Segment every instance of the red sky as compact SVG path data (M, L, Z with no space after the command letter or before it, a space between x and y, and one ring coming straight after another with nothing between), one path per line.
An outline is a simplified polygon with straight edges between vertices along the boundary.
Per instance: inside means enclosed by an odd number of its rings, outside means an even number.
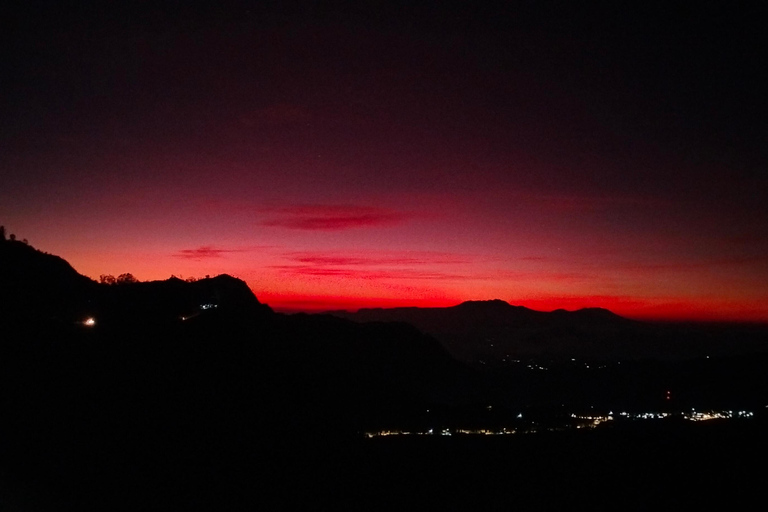
M449 306L465 300L498 298L540 310L601 306L634 318L768 321L768 180L765 176L765 87L756 71L764 63L757 27L738 17L719 24L717 15L699 12L680 19L657 18L657 13L599 13L477 12L457 4L450 7L378 13L374 8L324 14L315 11L127 12L106 8L68 12L29 11L22 14L2 62L8 92L2 101L0 223L41 250L60 255L86 276L131 272L143 280L227 273L244 279L262 301L279 310L317 310L382 306Z

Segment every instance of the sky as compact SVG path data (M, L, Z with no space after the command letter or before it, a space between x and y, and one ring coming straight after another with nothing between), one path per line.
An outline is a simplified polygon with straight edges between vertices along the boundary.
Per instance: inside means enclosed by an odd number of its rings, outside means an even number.
M768 52L759 12L725 3L679 9L592 4L588 9L546 3L354 2L244 2L137 2L116 6L101 2L33 2L3 13L0 118L0 223L38 249L61 256L88 277L129 272L141 280L228 274L245 280L259 299L281 312L404 306L450 306L466 300L498 299L540 310L600 307L637 319L768 321L768 133L765 67Z

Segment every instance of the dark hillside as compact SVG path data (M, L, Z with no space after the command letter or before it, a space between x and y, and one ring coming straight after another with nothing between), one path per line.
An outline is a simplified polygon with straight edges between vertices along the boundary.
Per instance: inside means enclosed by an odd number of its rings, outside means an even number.
M670 360L703 357L707 355L732 355L768 351L768 325L665 324L632 321L600 308L588 308L575 311L557 310L550 312L535 311L499 300L465 302L453 307L433 308L362 309L357 312L334 311L329 314L359 322L382 321L405 321L439 340L455 358L477 367L506 367L516 361L537 360L579 360L608 361L650 359Z
M79 274L62 258L39 251L23 242L16 241L0 240L0 302L5 313L11 318L17 315L34 317L40 319L54 319L62 320L77 317L87 308L95 293L97 283Z
M671 365L657 360L589 367L581 360L540 368L539 363L474 372L452 358L439 340L402 321L399 315L446 334L454 326L462 336L498 332L540 334L559 332L572 343L585 343L578 333L631 329L634 324L603 310L539 313L498 301L465 303L452 308L361 311L385 321L356 322L331 315L280 315L260 303L244 283L227 275L190 283L176 279L148 283L98 284L76 273L66 262L20 243L1 243L4 309L0 310L0 490L18 510L133 510L146 509L229 510L312 508L398 509L439 507L492 508L559 506L577 500L608 504L648 488L672 491L671 483L658 484L652 473L669 480L686 470L720 496L743 489L727 475L736 474L752 490L755 478L744 469L702 468L706 452L720 465L730 460L728 450L746 450L760 435L764 414L755 417L762 422L703 430L670 422L643 429L631 422L582 436L575 432L521 435L488 440L435 436L364 440L361 433L383 429L403 430L471 424L481 428L542 411L532 422L563 414L568 406L593 407L741 407L759 411L767 402L766 358L756 355L692 360ZM722 331L701 329L718 340L747 331L722 327ZM640 496L635 502L641 510L650 503ZM654 326L668 337L670 326ZM661 490L648 499L661 499Z
M305 457L327 457L365 429L406 419L434 403L449 404L470 395L470 373L447 354L439 343L406 324L360 324L328 316L281 316L260 303L244 283L226 275L190 283L174 279L162 282L101 285L77 274L66 262L22 244L2 242L3 299L14 298L13 307L0 312L4 334L0 348L0 473L40 494L54 496L55 510L112 509L118 504L134 510L153 495L170 501L165 505L195 507L199 488L212 489L210 482L228 474L273 474L266 482L283 479ZM92 325L83 321L86 314L95 319Z

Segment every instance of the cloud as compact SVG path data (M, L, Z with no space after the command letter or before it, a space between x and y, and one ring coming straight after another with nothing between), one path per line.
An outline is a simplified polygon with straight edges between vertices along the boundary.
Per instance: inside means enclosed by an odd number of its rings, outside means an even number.
M526 281L535 280L568 283L590 281L596 279L596 274L579 272L528 271L512 270L487 270L480 272L472 268L478 260L476 256L458 253L423 251L383 251L370 254L362 253L321 252L307 251L283 253L283 257L288 263L269 267L285 275L370 280L413 280L482 281L495 280ZM535 261L539 261L539 257L530 257Z
M466 255L428 251L383 251L370 254L366 253L317 252L307 251L286 253L284 257L291 264L277 265L270 267L286 275L321 277L335 277L349 279L376 280L453 280L484 279L484 277L465 274L452 271L445 271L440 267L462 265L473 262Z
M276 265L268 267L276 270L285 275L319 277L332 277L349 279L378 281L380 280L468 280L489 279L489 276L478 276L452 273L406 269L387 269L375 270L351 268L343 268L308 265Z
M261 222L263 226L303 230L333 231L369 227L380 227L400 224L408 220L410 215L393 210L373 207L346 205L305 205L261 210L271 217Z
M283 255L288 259L305 265L334 266L400 266L423 265L450 265L471 263L472 260L462 255L447 253L423 251L405 251L401 252L385 252L372 256L365 254L352 254L346 253L342 254L331 252L301 252L287 253Z
M231 253L243 252L243 249L219 249L208 246L202 246L195 249L182 249L175 254L176 257L188 259L196 259L219 258L226 254Z

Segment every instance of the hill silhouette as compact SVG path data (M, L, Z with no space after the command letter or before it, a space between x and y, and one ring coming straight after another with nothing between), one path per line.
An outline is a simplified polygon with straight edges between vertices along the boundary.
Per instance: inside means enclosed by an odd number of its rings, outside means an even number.
M465 355L465 361L493 355L498 343L506 351L527 347L562 356L575 346L585 354L650 342L653 351L691 331L698 351L707 335L711 348L728 339L741 342L744 332L764 342L764 331L660 326L629 321L604 310L538 312L499 301L470 301L451 308L399 308L319 315L282 315L262 304L244 282L226 275L189 283L178 279L106 285L80 275L65 261L19 242L0 241L0 406L0 493L15 489L20 510L135 510L140 509L235 510L300 506L370 508L382 503L401 510L419 501L424 505L516 504L523 495L533 505L556 485L572 493L599 488L579 461L607 460L600 477L619 490L626 484L626 453L643 455L645 450L626 448L649 441L645 434L588 438L559 437L555 443L520 440L502 446L463 441L443 445L437 438L418 445L363 444L360 433L370 430L496 424L541 410L550 418L571 407L658 406L670 388L681 407L762 405L768 389L768 358L760 354L724 359L697 359L672 365L654 361L615 365L594 371L580 362L533 370L534 365L484 365L485 373L468 368L446 350ZM664 444L668 430L650 436L660 455L677 462L719 443L743 449L730 430L698 438L686 429L671 432L683 441ZM509 495L508 471L523 485ZM746 431L750 439L761 439L763 428ZM603 346L591 339L603 332ZM638 469L633 479L651 474Z
M192 501L200 496L185 486L237 471L286 474L272 466L300 467L310 457L329 457L340 444L356 438L363 429L400 424L433 405L465 400L472 392L472 373L450 357L436 340L403 323L361 324L329 316L281 315L262 305L243 281L224 275L189 283L177 279L109 285L97 283L77 273L66 261L19 242L0 241L0 323L3 333L0 356L2 418L0 424L0 475L10 470L25 483L34 482L57 495L57 501L99 508L119 495L127 509L141 506L136 500L151 497L156 480L168 479L186 488ZM92 495L70 495L86 481L95 489ZM169 492L175 500L184 499L184 491Z
M411 385L410 378L425 384L436 368L459 368L437 341L402 323L376 323L363 325L329 316L305 315L287 316L275 313L267 305L260 303L245 282L227 275L187 282L174 277L163 281L100 284L78 273L63 259L37 250L24 243L4 240L0 245L0 290L5 308L0 313L7 323L8 332L24 338L31 322L37 329L58 330L78 338L96 337L120 341L132 333L142 333L143 339L135 341L137 347L153 344L160 346L177 343L176 339L197 338L200 332L208 332L212 346L224 347L234 342L253 343L275 364L282 360L294 368L280 378L286 380L293 372L305 379L312 373L336 374L342 376L352 374L362 379L395 379ZM216 338L216 328L227 334L220 340Z
M584 360L679 359L709 355L735 354L766 350L768 346L768 329L764 326L752 325L670 324L632 321L603 308L588 308L572 311L560 309L550 312L537 311L496 299L485 301L467 301L452 307L432 308L366 308L355 312L331 311L327 314L359 322L381 321L399 321L409 323L440 341L452 355L461 361L477 366L496 366L530 358L566 360L572 358Z
M70 264L60 257L41 252L29 245L20 241L0 240L0 296L4 305L3 311L10 316L18 315L51 318L72 318L84 308L97 289L96 283L90 279L77 273Z
M260 303L244 281L225 275L188 282L173 277L165 281L135 282L107 285L98 283L80 274L64 259L35 249L27 244L16 241L2 241L0 245L0 296L6 306L4 313L22 318L33 317L39 321L80 322L89 317L97 318L99 322L134 322L168 320L197 315L206 307L223 309L227 311L265 316L272 313L271 309Z
M593 358L616 356L623 350L621 357L630 357L626 345L618 340L619 336L636 327L636 323L621 317L605 309L593 308L574 311L557 310L550 313L531 310L525 307L512 305L502 300L468 301L455 306L442 308L416 308L362 309L355 313L335 311L329 313L340 317L362 322L373 321L405 321L434 336L457 358L468 363L497 363L510 359L524 359L534 357L568 358L572 357Z

